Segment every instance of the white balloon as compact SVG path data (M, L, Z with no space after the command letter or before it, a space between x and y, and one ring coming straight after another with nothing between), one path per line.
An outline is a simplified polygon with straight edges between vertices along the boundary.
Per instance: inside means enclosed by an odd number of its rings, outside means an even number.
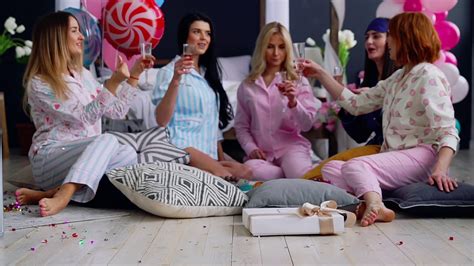
M450 85L453 86L458 80L460 76L459 75L459 71L457 67L455 65L447 63L443 62L445 63L440 63L436 65L445 75Z
M459 76L459 77L456 83L452 86L451 85L452 95L452 99L453 103L457 103L461 101L467 96L469 89L469 85L467 81L463 76Z
M378 7L376 11L376 17L392 18L394 16L398 14L403 13L403 4L390 1L383 1Z

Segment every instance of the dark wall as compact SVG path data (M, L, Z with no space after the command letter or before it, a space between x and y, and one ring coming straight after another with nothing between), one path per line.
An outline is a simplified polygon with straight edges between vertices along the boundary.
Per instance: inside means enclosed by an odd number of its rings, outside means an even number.
M254 0L230 1L202 0L170 0L165 2L161 8L165 15L165 35L153 52L159 58L174 58L178 51L176 40L178 23L181 17L188 12L198 10L208 15L214 23L218 56L234 56L252 53L255 41L259 32L260 1Z
M318 46L323 47L322 35L329 26L329 0L299 0L297 1L290 1L290 30L294 41L305 41L307 37L311 37L317 42ZM346 2L346 10L343 29L349 29L353 31L358 42L356 46L350 50L350 59L348 65L347 72L348 82L355 82L358 71L363 70L364 56L364 38L365 30L370 21L375 17L376 9L381 2L380 0L374 0L352 1L350 0ZM460 74L466 78L472 87L472 58L473 48L472 41L473 22L471 17L474 12L474 7L470 0L459 0L457 4L449 13L447 20L451 21L459 27L461 34L461 41L451 52L457 56ZM472 113L471 108L472 99L471 94L472 89L470 87L469 95L461 102L455 105L456 117L460 122L462 126L461 137L461 148L469 148L469 142L471 135L471 117Z
M230 1L200 0L170 0L165 2L162 8L165 15L165 34L159 45L155 48L154 53L158 58L168 59L173 57L177 53L176 40L176 34L177 24L182 15L192 10L199 10L209 15L214 20L218 56L232 56L252 53L253 48L259 29L260 1L254 0ZM329 0L291 0L290 5L290 30L295 41L305 41L307 37L312 37L320 46L323 44L321 36L329 26ZM17 140L15 124L29 121L22 111L21 102L22 91L21 80L25 67L15 62L14 51L10 50L0 58L0 90L5 93L7 120L10 145L17 146ZM366 26L373 18L380 0L364 0L362 1L346 1L346 14L343 28L351 29L355 34L358 44L352 49L348 69L348 82L354 82L356 73L363 68L363 37ZM461 30L461 41L452 51L457 57L459 63L458 67L461 73L472 86L472 42L473 38L472 33L474 23L470 17L474 12L474 7L470 0L459 0L456 6L450 11L448 19L456 24ZM8 16L15 16L17 22L26 26L26 31L18 36L26 39L30 39L32 27L38 16L54 11L54 0L42 0L40 1L9 1L0 8L0 21L3 28L3 23ZM461 146L467 149L471 133L471 88L468 96L460 103L455 105L456 116L461 123L463 128L461 134Z
M23 73L26 65L18 64L15 59L15 53L13 47L0 58L0 91L4 92L5 96L7 123L8 133L10 146L18 146L18 133L16 129L16 124L28 122L29 118L23 112L21 100L23 93L23 89L21 83ZM0 27L3 33L3 24L9 16L15 17L18 25L23 24L26 28L25 32L15 35L15 37L31 40L32 29L35 22L39 16L55 11L55 0L27 1L5 1L0 10Z
M179 19L186 13L193 10L198 10L210 16L214 23L216 36L217 56L234 56L252 53L254 44L259 31L260 2L255 0L229 1L201 0L169 0L164 3L162 10L165 16L165 34L158 46L154 50L154 54L161 59L173 59L177 52L176 38ZM10 146L18 147L18 140L16 124L28 122L29 118L22 111L21 101L23 90L20 82L26 66L16 63L13 48L0 58L0 91L5 92L6 111ZM19 0L17 1L9 1L0 8L0 28L8 16L12 16L16 18L18 24L24 24L26 28L25 32L17 36L26 39L31 39L31 32L37 17L55 11L55 0L25 1Z
M461 39L458 45L451 50L451 51L456 57L458 61L458 67L460 74L465 77L470 85L469 93L464 100L454 105L456 117L459 121L462 128L460 136L461 140L461 148L468 149L469 147L471 137L472 97L471 98L472 90L472 82L473 78L472 73L472 66L473 47L471 42L474 28L473 27L473 22L472 15L474 11L474 7L471 0L459 0L456 6L451 10L449 12L447 19L457 25L460 29Z

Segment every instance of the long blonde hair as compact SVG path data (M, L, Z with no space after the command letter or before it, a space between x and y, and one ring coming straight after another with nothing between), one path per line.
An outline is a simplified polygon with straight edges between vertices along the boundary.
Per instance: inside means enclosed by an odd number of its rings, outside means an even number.
M292 46L292 40L290 35L287 29L281 24L277 22L272 22L265 25L261 30L258 36L255 46L251 61L251 71L247 78L248 81L255 81L265 70L267 66L266 62L265 53L271 37L275 34L280 34L285 44L286 56L285 60L282 65L282 70L286 70L289 75L290 79L295 80L297 79L297 75L295 70L293 67L293 58L294 58Z
M69 17L75 18L71 13L60 11L45 16L38 21L34 27L32 39L33 43L32 50L23 78L23 86L27 90L23 98L23 103L26 111L28 105L27 100L30 89L30 85L32 80L35 76L40 78L44 82L49 84L54 92L56 97L61 100L67 100L68 88L63 77L64 71L66 69L82 73L82 55L72 55L69 49L68 43Z

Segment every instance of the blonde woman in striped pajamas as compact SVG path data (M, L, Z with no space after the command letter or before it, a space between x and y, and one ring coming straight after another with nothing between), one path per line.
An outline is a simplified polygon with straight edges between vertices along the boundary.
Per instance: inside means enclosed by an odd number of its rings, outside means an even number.
M129 146L119 144L114 136L107 134L101 134L101 117L105 115L112 118L123 118L128 111L130 102L135 98L138 77L148 65L140 58L129 71L127 65L120 58L115 72L102 88L87 69L82 68L83 39L78 22L69 12L57 12L45 16L38 22L33 33L33 48L24 77L24 84L27 89L25 101L30 109L30 113L36 128L29 154L35 181L38 187L47 191L38 191L21 188L16 191L17 201L21 204L39 203L40 209L40 216L54 215L64 209L72 199L77 202L88 202L94 198L100 179L107 170L136 163L137 159L136 152ZM151 55L147 60L154 61Z

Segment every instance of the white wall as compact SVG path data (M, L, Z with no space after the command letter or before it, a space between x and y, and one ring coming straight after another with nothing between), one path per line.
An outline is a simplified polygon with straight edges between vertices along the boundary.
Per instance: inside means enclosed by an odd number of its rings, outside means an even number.
M55 0L55 10L57 11L62 10L68 7L80 8L80 0Z
M266 3L265 12L265 22L266 24L270 22L276 21L280 23L285 26L288 30L290 29L289 20L289 0L266 0L265 5Z

